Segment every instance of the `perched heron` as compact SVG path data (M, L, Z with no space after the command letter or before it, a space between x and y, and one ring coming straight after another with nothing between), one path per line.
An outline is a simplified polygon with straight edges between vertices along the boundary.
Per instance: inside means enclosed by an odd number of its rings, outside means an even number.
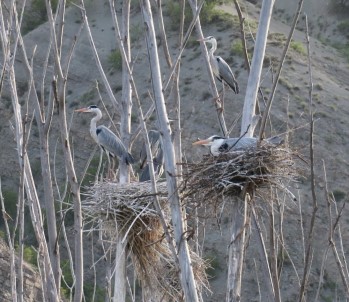
M160 132L156 130L150 130L148 131L148 135L150 146L151 152L153 157L155 157L161 147L160 134ZM147 159L146 146L145 142L144 142L141 149L140 154L140 168L142 169L145 167Z
M162 175L163 171L164 158L163 153L161 138L160 132L155 130L149 130L148 135L150 145L151 153L153 160L154 171L158 179ZM140 167L141 171L139 181L142 182L150 180L150 176L149 165L147 162L146 146L144 142L140 152Z
M160 178L163 173L163 167L164 161L163 150L160 146L160 149L156 156L157 157L153 157L153 162L154 172L157 179ZM141 173L139 179L140 182L149 181L150 179L150 177L149 164L146 164Z
M113 158L117 157L128 165L134 163L134 159L130 153L129 153L124 145L118 137L109 129L103 125L96 126L96 124L102 117L102 112L96 105L92 105L88 107L75 110L75 112L88 112L97 114L91 119L90 128L90 133L95 142L100 146L102 150L106 152L108 159L109 164L110 162L109 157Z
M231 151L245 150L249 148L252 148L257 146L258 139L253 137L228 138L221 137L217 135L214 135L206 139L197 141L192 144L195 145L201 145L210 146L210 150L212 155L217 156L223 153ZM262 143L266 143L274 145L278 145L282 143L283 139L279 136L275 136L262 141Z
M217 47L217 43L216 39L212 36L208 36L208 37L198 40L206 43L207 42L211 44L211 48L209 51L209 57L212 70L217 79L221 82L223 82L223 88L225 83L230 86L230 87L237 95L239 92L239 87L234 75L231 69L227 63L223 58L219 56L215 56L214 53L216 51Z

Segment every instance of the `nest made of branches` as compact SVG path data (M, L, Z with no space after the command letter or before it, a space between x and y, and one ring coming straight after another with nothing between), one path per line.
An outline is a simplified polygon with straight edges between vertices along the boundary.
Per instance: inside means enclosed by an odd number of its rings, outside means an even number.
M287 147L275 146L268 144L240 151L234 151L222 154L218 156L205 155L201 161L197 163L188 163L184 164L183 174L184 198L196 196L192 199L197 203L201 200L215 202L223 196L239 196L243 190L258 190L266 187L275 186L282 189L286 189L284 183L290 181L295 181L302 173L297 161L301 158L298 154Z
M138 278L151 291L153 296L157 296L162 299L180 301L182 296L178 274L174 259L165 236L159 215L153 206L154 195L152 192L150 183L138 183L122 184L107 182L103 182L87 188L86 199L82 205L82 211L85 219L89 224L92 230L102 231L105 237L111 242L125 238ZM199 286L207 287L207 278L205 272L207 265L195 252L192 256L194 274ZM166 182L158 182L157 187L159 201L167 224L170 220L170 215Z

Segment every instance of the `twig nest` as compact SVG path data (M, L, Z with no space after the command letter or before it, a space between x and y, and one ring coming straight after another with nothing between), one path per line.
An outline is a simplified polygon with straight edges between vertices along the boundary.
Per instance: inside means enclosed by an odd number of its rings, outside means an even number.
M182 295L178 273L173 255L166 240L159 215L153 206L154 195L149 182L124 184L105 182L87 188L86 199L82 204L82 211L85 217L86 224L91 225L91 231L98 230L110 242L117 240L126 240L127 244L138 278L151 292L152 297L156 297L164 301L181 301ZM207 265L199 256L193 253L192 258L194 275L197 280L199 287L208 285L205 269ZM168 226L171 219L169 207L167 187L165 182L158 182L157 186L159 202L163 212L165 221Z
M266 145L239 151L234 151L220 154L219 156L205 155L201 161L197 163L189 163L185 164L184 177L185 196L194 196L198 197L197 194L204 200L215 200L220 196L238 196L244 190L258 189L268 186L276 186L283 189L285 188L283 182L290 180L294 180L300 175L299 170L296 164L296 158L300 158L296 152L292 152L290 148L270 145Z

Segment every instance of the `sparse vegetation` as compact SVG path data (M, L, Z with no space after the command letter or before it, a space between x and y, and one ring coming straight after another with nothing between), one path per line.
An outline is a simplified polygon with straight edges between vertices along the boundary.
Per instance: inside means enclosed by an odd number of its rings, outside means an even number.
M219 261L215 255L211 254L205 257L205 260L209 265L206 271L207 274L210 279L214 279L217 275L218 271L222 269L221 268Z
M26 35L25 34L31 31L40 25L47 21L47 16L45 0L34 0L31 2L30 9L26 10L23 18L23 22L24 26L22 28L22 34ZM52 0L51 5L53 9L53 11L55 11L58 3L58 0Z
M306 50L303 44L304 43L293 41L291 41L290 46L291 50L292 49L299 54L304 55L306 55Z
M231 45L231 54L232 56L236 56L243 57L244 53L242 42L240 39L236 39L238 40L234 40Z
M332 193L334 198L336 202L342 201L347 195L348 194L341 189L334 189Z
M319 83L318 83L314 85L314 88L317 90L322 91L323 90L323 86Z
M26 262L31 264L37 267L37 252L33 247L29 246L25 246L23 252L23 258Z
M108 57L108 61L112 68L113 68L120 71L122 70L122 57L121 53L119 49L115 50L113 50Z

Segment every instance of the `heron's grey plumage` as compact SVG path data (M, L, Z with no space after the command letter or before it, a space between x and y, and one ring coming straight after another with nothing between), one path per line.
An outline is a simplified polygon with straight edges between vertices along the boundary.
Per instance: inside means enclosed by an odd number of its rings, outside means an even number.
M214 53L216 51L217 47L217 43L216 39L212 36L210 36L205 38L201 41L207 42L211 44L211 48L209 51L209 57L212 70L218 80L225 83L230 86L230 87L237 95L239 92L239 87L234 75L230 67L227 63L223 58L219 56L215 56Z
M156 130L149 130L148 133L148 135L150 146L152 156L155 157L161 147L160 136L160 132ZM145 143L143 143L140 153L140 168L143 169L146 164L147 158L146 147Z
M151 153L153 161L154 171L157 178L161 177L163 170L164 159L160 132L156 130L149 130L148 135L150 145ZM140 154L140 167L141 171L139 181L142 182L150 180L150 176L149 165L147 162L146 145L144 143L141 149Z
M114 157L118 157L119 159L124 160L127 165L134 163L134 159L130 153L129 153L124 145L120 139L109 129L103 125L97 127L97 123L102 117L102 113L100 109L94 105L89 106L89 107L76 110L74 111L81 112L91 112L97 114L91 119L90 128L90 133L92 137L99 146L106 152L108 156Z
M134 163L134 159L131 154L127 152L126 148L119 138L109 129L105 126L101 125L96 128L96 133L98 141L99 144L102 148L109 156L113 157L117 156L116 157L123 160L127 163L125 164L130 164Z
M156 157L153 158L153 162L154 172L157 179L160 178L163 173L163 165L164 163L163 150L161 147ZM140 175L139 180L140 182L149 181L150 179L150 177L149 164L146 164Z
M222 153L233 151L245 150L249 148L253 148L257 147L258 139L254 137L226 138L214 135L207 139L192 143L195 145L203 145L210 146L210 150L212 155L217 156ZM264 143L275 145L280 145L283 141L282 137L277 136L272 137L261 141Z

